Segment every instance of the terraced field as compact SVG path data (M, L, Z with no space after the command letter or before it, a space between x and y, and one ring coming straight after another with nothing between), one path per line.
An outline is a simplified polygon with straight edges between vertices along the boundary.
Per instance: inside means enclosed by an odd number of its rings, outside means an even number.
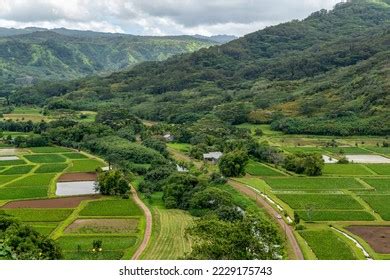
M96 168L105 166L105 162L86 154L60 147L40 147L15 151L16 160L0 160L2 167L0 171L0 215L12 216L30 225L39 232L56 240L62 249L66 259L130 259L142 239L145 225L145 220L142 212L132 199L114 199L97 195L73 196L60 198L56 198L56 183L62 174L67 174L70 179L81 177L96 178L93 173L79 173L75 174L72 172L95 172ZM92 251L92 243L97 240L102 241L102 252L96 252Z

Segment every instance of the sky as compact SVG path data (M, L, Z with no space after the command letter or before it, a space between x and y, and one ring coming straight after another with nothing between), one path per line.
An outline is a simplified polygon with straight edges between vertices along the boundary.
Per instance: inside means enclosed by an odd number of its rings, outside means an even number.
M22 28L29 27L58 28L62 27L72 29L124 33L139 35L179 35L186 34L190 35L199 34L207 36L225 34L240 36L262 29L268 26L296 19L302 19L314 12L321 9L330 9L341 0L0 0L0 27L7 27Z

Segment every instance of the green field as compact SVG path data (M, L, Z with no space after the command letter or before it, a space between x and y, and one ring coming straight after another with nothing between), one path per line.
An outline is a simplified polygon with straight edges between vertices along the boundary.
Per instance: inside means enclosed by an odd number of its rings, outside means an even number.
M388 155L390 155L390 147L364 147L367 149L376 153Z
M373 152L357 147L326 147L325 150L328 151L333 154L341 154L358 155L373 154Z
M363 208L358 202L349 195L337 194L305 194L297 193L295 194L277 194L277 197L283 201L287 204L293 209L305 209L309 208L313 210L324 209L337 210L359 210Z
M60 154L63 156L69 159L87 159L88 157L80 153L63 153L65 154Z
M13 166L7 169L0 173L0 175L11 175L20 174L20 175L29 173L35 166L33 165L22 165L20 166Z
M388 195L373 194L371 195L360 195L370 206L373 209L385 220L390 221L390 194Z
M340 211L327 210L319 211L301 210L296 212L300 217L302 219L306 221L372 221L376 219L369 213L365 211Z
M60 163L58 164L43 164L34 172L37 173L59 173L65 170L68 166L68 164L64 164Z
M89 159L85 160L73 160L69 169L68 168L68 172L92 172L96 170L97 168L106 166L105 165L105 164L97 160Z
M390 175L390 164L367 164L366 166L370 169L374 171L376 173L380 175Z
M29 148L33 153L40 154L57 153L71 152L73 150L67 149L69 148L59 147L32 147L34 148Z
M384 178L382 179L364 179L364 181L376 189L376 191L381 192L390 192L390 178L386 179Z
M323 173L325 175L373 175L373 173L371 172L361 164L325 164L324 170Z
M1 187L0 190L0 200L15 200L19 199L38 198L43 198L47 197L48 193L48 187L25 187L9 188Z
M25 155L24 157L31 162L36 163L61 163L66 162L66 158L58 154L36 154L34 155Z
M14 160L4 161L0 161L0 166L8 166L23 165L27 163L23 160L19 159L20 160Z
M256 176L284 176L286 175L281 172L277 171L271 168L264 164L250 160L246 167L245 171L251 175Z
M80 213L81 216L141 216L142 212L132 199L117 199L115 200L93 201L88 203L88 204Z
M331 190L354 189L364 189L365 187L353 178L323 178L325 177L317 178L293 177L288 178L269 178L265 179L266 183L271 186L272 189L277 190Z
M299 231L299 234L304 238L311 248L319 260L354 260L357 258L353 251L339 234L329 229L322 230L311 230Z
M57 222L65 220L72 212L72 209L29 209L6 209L2 210L5 214L13 216L25 222Z
M15 181L9 184L5 185L5 187L39 187L48 186L55 176L55 174L32 174Z
M167 146L170 148L183 152L187 153L188 152L189 152L192 146L191 144L181 143L167 143Z

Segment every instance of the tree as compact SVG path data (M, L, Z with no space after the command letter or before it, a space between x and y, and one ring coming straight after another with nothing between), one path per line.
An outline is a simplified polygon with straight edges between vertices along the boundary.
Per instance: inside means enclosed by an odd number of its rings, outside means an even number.
M232 222L228 221L220 220L215 217L209 217L202 218L196 221L194 226L187 230L187 232L194 242L193 243L192 252L186 257L190 259L201 260L270 260L281 259L283 256L283 250L282 241L276 229L270 224L263 219L253 214L248 214L241 220L239 219Z
M298 174L305 174L309 176L318 176L322 175L322 171L324 166L324 162L322 157L320 154L298 153L294 155L288 155L285 159L284 166L287 170L292 171Z
M223 206L231 206L233 203L231 194L225 191L219 189L215 187L210 187L198 192L193 195L190 201L190 207L194 209L207 209L214 210L219 208Z
M98 176L98 182L95 188L97 192L98 190L101 194L106 195L123 195L129 192L129 184L128 182L122 173L118 170L109 170L111 171L104 172L100 172Z
M298 213L296 212L294 212L294 222L297 226L300 222L300 217Z
M45 237L30 227L10 218L0 216L0 258L5 259L34 260L52 260L61 259L62 254L60 249L53 240Z
M235 150L235 151L228 153L224 154L219 161L219 168L222 174L227 177L237 177L241 176L245 174L245 167L249 159L248 156L246 152L241 150Z

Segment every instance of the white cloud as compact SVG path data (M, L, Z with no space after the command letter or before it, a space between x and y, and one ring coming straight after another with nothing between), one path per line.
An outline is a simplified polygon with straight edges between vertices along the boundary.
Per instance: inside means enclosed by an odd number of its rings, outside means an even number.
M241 35L258 30L266 26L294 19L307 17L311 12L324 8L329 9L341 0L212 0L93 0L0 0L0 26L17 28L29 26L34 26L50 28L58 27L109 32L125 32L144 35L197 34L207 35L222 34L232 34Z

